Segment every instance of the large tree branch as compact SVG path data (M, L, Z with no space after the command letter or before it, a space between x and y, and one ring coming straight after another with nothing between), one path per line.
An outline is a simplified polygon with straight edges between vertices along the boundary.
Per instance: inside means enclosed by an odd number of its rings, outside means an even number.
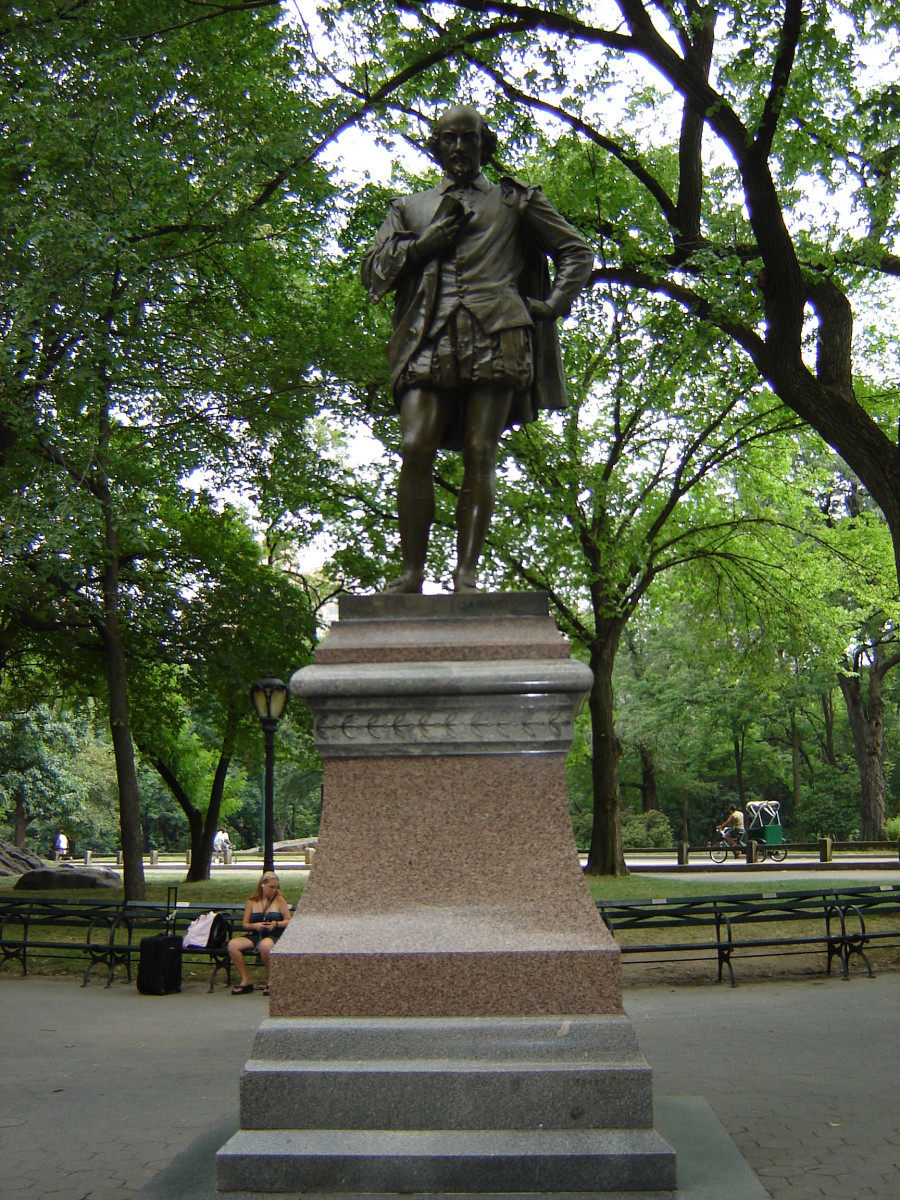
M769 89L758 128L755 143L758 154L762 157L768 158L783 107L802 26L802 0L785 0L785 10Z
M809 299L816 312L818 322L816 376L822 385L839 391L849 400L855 400L852 377L852 342L853 314L851 305L845 294L827 277L821 276L817 281L808 285Z
M196 15L184 20L166 25L147 29L142 33L126 36L123 41L142 41L149 37L153 37L191 27L204 22L236 13L249 12L271 7L280 7L283 0L239 0L235 3L206 3L201 0L189 0L190 5L199 10Z
M720 310L707 299L691 289L672 280L634 268L613 266L594 269L591 283L615 283L634 289L649 291L672 299L698 318L721 330L743 347L755 362L759 362L765 351L765 341L750 326L734 320L729 311Z
M633 39L623 34L589 25L575 18L527 4L512 3L507 0L448 0L452 7L469 11L479 15L491 12L521 21L528 30L540 30L565 36L575 37L582 41L604 46L610 49L625 50L634 49ZM421 7L412 0L398 0L395 7L421 18Z
M676 229L676 248L688 253L691 246L701 242L700 227L703 183L702 170L702 143L704 119L692 102L686 100L683 107L681 131L679 141L679 187L676 220L672 223ZM695 70L708 80L713 51L716 13L711 5L701 11L692 4L688 8L695 24L696 32L693 42L687 41L687 33L681 34L685 57Z
M659 179L649 171L639 158L631 154L617 141L603 134L578 116L559 106L526 93L514 85L496 69L474 55L467 55L467 59L494 82L509 99L533 109L553 116L605 151L629 171L635 178L655 199L668 223L673 226L677 224L676 204Z

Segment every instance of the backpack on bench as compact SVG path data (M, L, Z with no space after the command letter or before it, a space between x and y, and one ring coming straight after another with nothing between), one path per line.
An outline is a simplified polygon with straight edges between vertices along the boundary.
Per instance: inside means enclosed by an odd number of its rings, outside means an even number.
M222 914L211 911L191 921L182 938L182 943L185 948L194 947L208 949L223 949L227 943L229 935L228 923Z

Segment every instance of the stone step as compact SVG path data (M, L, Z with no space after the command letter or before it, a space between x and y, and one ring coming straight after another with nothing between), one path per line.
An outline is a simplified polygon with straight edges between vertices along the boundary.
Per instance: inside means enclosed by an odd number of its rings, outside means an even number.
M265 1131L240 1130L217 1155L217 1188L223 1192L318 1192L337 1193L448 1192L471 1193L649 1191L675 1190L676 1182L675 1153L654 1130L347 1131L341 1130L304 1131L281 1129Z
M633 1024L624 1013L609 1015L452 1018L401 1017L374 1017L266 1018L256 1033L250 1058L257 1059L343 1061L434 1060L438 1059L539 1062L630 1062L640 1054Z
M641 1057L611 1064L526 1062L498 1063L463 1061L354 1062L249 1060L239 1084L242 1129L292 1128L307 1129L557 1129L651 1128L652 1124L652 1073Z

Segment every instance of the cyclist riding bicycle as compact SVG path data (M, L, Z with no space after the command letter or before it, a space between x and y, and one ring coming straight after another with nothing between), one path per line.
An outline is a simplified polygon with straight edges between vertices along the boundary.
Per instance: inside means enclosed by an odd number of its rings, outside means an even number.
M725 820L716 827L721 832L728 843L738 854L743 843L744 837L744 814L732 803L729 809L729 813Z

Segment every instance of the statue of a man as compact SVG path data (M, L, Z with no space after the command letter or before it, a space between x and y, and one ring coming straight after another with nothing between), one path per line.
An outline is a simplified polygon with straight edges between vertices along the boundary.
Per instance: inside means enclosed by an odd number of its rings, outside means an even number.
M422 590L427 547L434 516L433 465L438 448L462 449L464 476L456 511L458 557L453 581L456 592L476 591L476 571L493 512L498 444L505 429L536 419L537 410L565 408L566 396L555 321L568 313L571 303L589 279L594 259L590 247L537 189L504 178L499 186L486 179L481 170L496 150L497 138L476 110L454 106L436 121L427 146L446 173L438 187L395 200L362 266L363 282L373 301L395 291L394 331L388 346L391 385L400 416L402 438L398 501L403 573L386 590L416 593ZM551 282L546 258L553 260L554 276Z

